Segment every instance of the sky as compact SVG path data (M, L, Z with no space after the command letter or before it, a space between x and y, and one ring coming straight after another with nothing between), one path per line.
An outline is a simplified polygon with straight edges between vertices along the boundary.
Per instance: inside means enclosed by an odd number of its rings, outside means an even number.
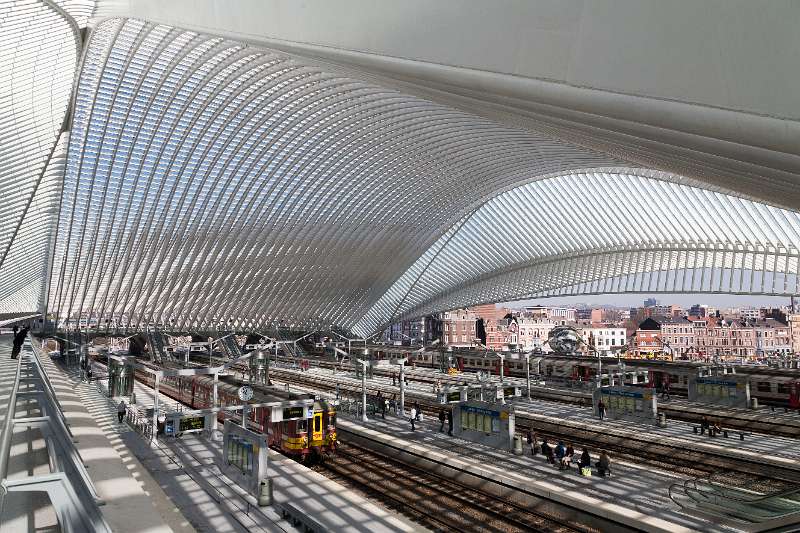
M513 308L537 304L552 306L578 306L578 304L585 304L590 307L598 305L612 305L620 307L635 307L642 306L645 299L653 297L661 304L667 305L674 304L687 308L695 304L706 304L718 308L743 307L778 307L790 304L789 297L755 296L698 293L694 294L676 294L662 293L653 295L643 294L619 294L542 298L531 300L522 300L514 302L506 302L500 305Z

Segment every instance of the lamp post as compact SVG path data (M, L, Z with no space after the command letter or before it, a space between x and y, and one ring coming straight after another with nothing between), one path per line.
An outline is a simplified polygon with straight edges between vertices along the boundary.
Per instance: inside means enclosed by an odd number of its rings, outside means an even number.
M531 393L530 389L531 385L530 374L530 353L526 352L524 355L526 363L526 373L527 395L527 399L529 403L531 400Z
M357 362L362 365L362 422L367 422L368 420L366 413L367 405L366 378L366 372L368 361L361 359L357 359ZM401 389L401 401L402 399L402 387Z

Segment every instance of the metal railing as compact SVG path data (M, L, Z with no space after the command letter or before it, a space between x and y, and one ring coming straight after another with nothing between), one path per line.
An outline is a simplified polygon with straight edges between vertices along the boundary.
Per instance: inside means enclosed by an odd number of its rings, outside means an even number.
M60 529L66 533L89 532L110 533L110 528L99 509L102 504L74 442L73 437L49 379L41 364L38 352L27 339L19 356L12 390L9 398L3 432L0 440L0 517L4 514L7 497L12 492L47 492L58 519ZM16 425L39 428L50 452L50 473L9 479L8 474L12 437ZM21 418L16 417L17 399L21 396L32 397L36 400L41 416ZM34 384L34 390L18 391L22 382ZM23 367L26 373L23 378Z

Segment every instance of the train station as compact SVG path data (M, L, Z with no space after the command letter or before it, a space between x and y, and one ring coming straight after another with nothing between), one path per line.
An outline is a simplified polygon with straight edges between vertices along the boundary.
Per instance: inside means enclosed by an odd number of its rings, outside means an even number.
M789 1L534 0L405 2L290 0L0 0L0 532L247 532L800 532L800 258L800 4Z

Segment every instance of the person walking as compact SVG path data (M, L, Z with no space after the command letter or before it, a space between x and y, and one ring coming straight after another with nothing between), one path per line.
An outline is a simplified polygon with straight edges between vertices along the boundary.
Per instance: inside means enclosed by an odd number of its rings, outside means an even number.
M126 405L123 399L118 403L117 410L118 419L119 423L122 423L124 417L126 412Z
M438 416L440 423L440 432L444 432L444 426L446 419L445 412L443 408L440 408L439 414Z
M418 402L415 401L414 404L414 408L416 413L415 420L419 421L420 419L421 411Z
M13 328L12 329L12 338L15 338L19 330L19 328L17 324L14 324Z
M535 432L533 432L529 441L529 443L531 451L531 456L535 456L539 453L538 436Z
M410 413L410 417L411 427L412 431L415 431L415 420L418 413L416 407L412 405Z
M604 419L605 411L605 405L601 399L597 404L598 408L599 419L602 421Z
M448 434L449 436L453 436L453 419L452 410L447 410L446 415L448 426Z

